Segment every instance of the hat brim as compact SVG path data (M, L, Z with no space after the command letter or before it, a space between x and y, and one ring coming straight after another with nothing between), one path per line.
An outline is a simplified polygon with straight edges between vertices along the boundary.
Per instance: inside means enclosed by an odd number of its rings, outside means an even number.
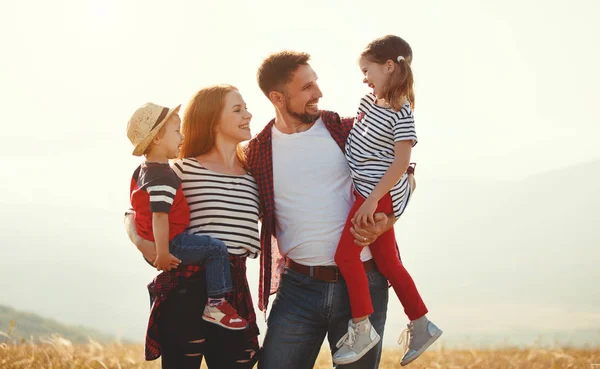
M156 135L172 115L179 112L181 105L179 105L174 108L170 109L164 119L156 125L156 127L149 132L147 136L142 139L135 147L132 153L135 156L142 156Z

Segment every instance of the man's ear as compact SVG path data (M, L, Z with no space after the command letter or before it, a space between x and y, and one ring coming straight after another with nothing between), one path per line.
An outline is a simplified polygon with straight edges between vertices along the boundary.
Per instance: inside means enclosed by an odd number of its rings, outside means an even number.
M273 105L278 106L276 107L280 108L284 107L285 103L285 98L283 93L275 91L271 91L269 94L269 98Z

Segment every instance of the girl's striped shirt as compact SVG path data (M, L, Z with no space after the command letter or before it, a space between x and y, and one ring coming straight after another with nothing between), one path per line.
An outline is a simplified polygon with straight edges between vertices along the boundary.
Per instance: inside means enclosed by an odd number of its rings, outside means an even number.
M417 139L412 111L408 102L397 112L392 109L379 106L375 104L376 98L374 94L368 94L361 99L354 125L349 135L346 146L346 154L355 188L360 195L366 199L378 183L394 160L395 143L404 140L411 140L413 146L417 144ZM410 195L410 188L406 172L390 191L395 216L399 217L404 211Z

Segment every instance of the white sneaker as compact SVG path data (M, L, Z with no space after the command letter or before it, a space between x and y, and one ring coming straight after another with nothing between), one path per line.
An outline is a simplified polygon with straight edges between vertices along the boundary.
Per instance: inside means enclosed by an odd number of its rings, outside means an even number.
M425 324L421 330L415 329L414 323L410 322L402 333L398 341L399 344L404 347L404 354L399 365L404 366L410 363L416 359L432 344L442 335L443 331L430 321L426 320Z
M352 363L360 359L371 349L377 345L380 340L380 337L367 318L363 321L354 324L351 319L348 324L348 332L340 339L336 345L339 349L333 356L333 363L340 365Z

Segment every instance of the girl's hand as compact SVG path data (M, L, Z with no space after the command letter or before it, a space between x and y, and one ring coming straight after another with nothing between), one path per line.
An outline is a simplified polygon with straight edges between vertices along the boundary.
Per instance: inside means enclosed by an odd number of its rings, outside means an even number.
M174 268L177 268L182 261L177 258L169 253L164 254L158 253L154 262L154 266L160 271L169 271Z
M364 227L371 226L375 224L375 219L374 221L373 215L378 205L377 201L372 200L368 198L359 208L352 219L352 223L359 226Z

